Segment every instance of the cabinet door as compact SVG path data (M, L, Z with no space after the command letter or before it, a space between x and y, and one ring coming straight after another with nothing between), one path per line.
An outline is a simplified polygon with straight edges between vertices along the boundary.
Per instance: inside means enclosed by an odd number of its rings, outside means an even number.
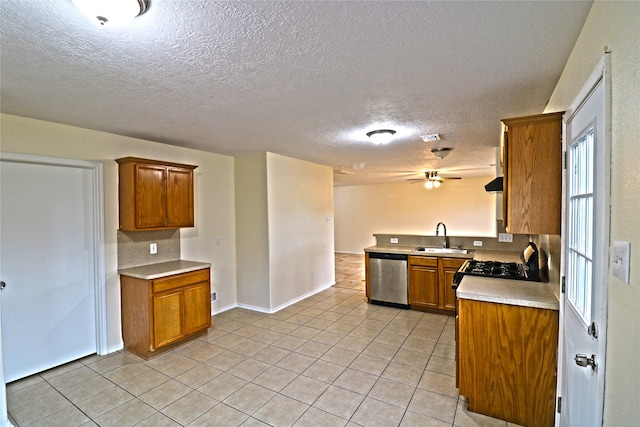
M166 226L167 216L166 202L167 192L166 186L167 180L167 171L165 167L145 164L137 164L135 167L135 215L136 227L140 229L162 227Z
M505 221L508 232L519 234L560 234L562 167L561 121L563 112L503 120L508 128L505 148L506 162L503 201L506 205L506 214Z
M184 337L182 324L183 302L183 294L181 289L176 291L153 295L153 327L154 335L153 340L154 348L158 348L178 340Z
M172 227L190 227L194 226L193 180L193 171L189 169L169 168L167 172L167 226Z
M409 304L429 308L438 308L439 304L438 279L438 262L437 258L425 257L409 257L416 259L410 260L409 273Z
M534 426L554 426L554 418L557 359L558 311L462 299L459 302L459 369L460 379L459 392L468 398L469 410L521 425Z
M465 261L464 259L450 258L442 258L441 260L439 272L440 288L440 308L455 312L456 295L455 291L452 287L453 277L455 273Z
M207 329L211 324L210 287L209 282L204 282L184 288L183 293L184 303L183 307L184 311L183 331L186 336L200 330Z

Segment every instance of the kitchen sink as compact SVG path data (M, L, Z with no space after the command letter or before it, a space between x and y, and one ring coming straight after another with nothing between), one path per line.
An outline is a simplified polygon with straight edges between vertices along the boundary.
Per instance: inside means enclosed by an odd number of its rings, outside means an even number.
M451 248L433 247L418 247L413 251L420 252L428 253L443 254L468 254L470 251L466 249Z

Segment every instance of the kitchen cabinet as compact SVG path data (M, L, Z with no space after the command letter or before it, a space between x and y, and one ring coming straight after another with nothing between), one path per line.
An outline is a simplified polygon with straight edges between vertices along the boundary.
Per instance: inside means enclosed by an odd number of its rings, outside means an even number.
M503 126L502 156L503 168L503 219L507 232L517 234L560 234L562 183L562 146L561 137L563 112L507 119L502 120Z
M197 166L151 160L132 157L128 157L115 160L119 165L119 213L120 231L135 231L169 229L194 226L194 196L193 171Z
M409 256L409 276L408 280L409 292L409 305L413 308L421 308L442 311L449 313L455 312L456 293L452 288L453 275L463 263L466 259L419 256Z
M469 407L471 411L525 426L554 426L554 418L556 382L558 325L558 310L546 309L466 299L458 300L459 306L457 322L459 390L460 394L468 398Z
M124 346L130 351L144 358L148 358L206 331L211 325L210 284L210 268L198 270L150 280L121 275L121 311Z

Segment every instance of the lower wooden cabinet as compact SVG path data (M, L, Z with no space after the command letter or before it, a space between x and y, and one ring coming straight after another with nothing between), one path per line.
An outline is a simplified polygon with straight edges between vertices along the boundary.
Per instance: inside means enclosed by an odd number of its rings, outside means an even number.
M121 276L122 327L124 344L128 350L144 358L148 358L188 340L198 334L206 331L211 325L210 284L210 268L174 275L152 280L148 280L127 276Z
M452 288L453 275L459 268L464 263L465 259L457 258L450 258L419 256L409 256L409 276L408 280L409 292L409 305L413 308L422 308L454 313L456 296L455 292Z
M469 410L520 425L541 427L554 425L557 359L558 311L545 309L463 299L459 299L457 356L460 394L468 398Z

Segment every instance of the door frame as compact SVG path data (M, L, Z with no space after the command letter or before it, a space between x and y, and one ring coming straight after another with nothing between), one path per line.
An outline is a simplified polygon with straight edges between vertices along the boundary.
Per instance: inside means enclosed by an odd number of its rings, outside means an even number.
M611 211L610 207L611 179L611 82L610 52L605 53L587 79L565 113L563 119L562 140L563 153L566 162L567 144L571 142L566 140L566 133L567 124L587 100L593 89L602 81L604 93L604 115L602 124L604 128L604 155L603 192L600 204L594 207L594 211L604 210L606 214L601 223L595 222L596 232L603 236L601 247L594 247L594 256L603 259L603 268L598 277L594 276L593 280L602 284L604 290L602 301L602 323L599 327L598 339L603 349L598 361L598 368L602 373L602 380L598 384L598 414L601 424L603 420L606 365L606 360L608 313L608 281L610 266L609 256ZM564 377L563 373L564 353L564 309L566 294L561 291L560 296L557 383L556 395L561 399L562 395ZM562 280L566 277L566 246L567 210L566 203L567 181L565 164L562 173L562 215L561 238L561 257L560 268ZM559 427L561 418L558 409L558 398L556 404L556 416L555 425Z
M93 186L93 197L94 227L93 231L94 251L94 280L96 324L96 346L97 354L104 355L108 353L107 330L106 284L105 265L104 202L103 163L83 160L48 157L15 153L0 152L0 161L75 168L84 169L90 172ZM5 366L0 366L3 371ZM0 339L2 338L0 329Z

